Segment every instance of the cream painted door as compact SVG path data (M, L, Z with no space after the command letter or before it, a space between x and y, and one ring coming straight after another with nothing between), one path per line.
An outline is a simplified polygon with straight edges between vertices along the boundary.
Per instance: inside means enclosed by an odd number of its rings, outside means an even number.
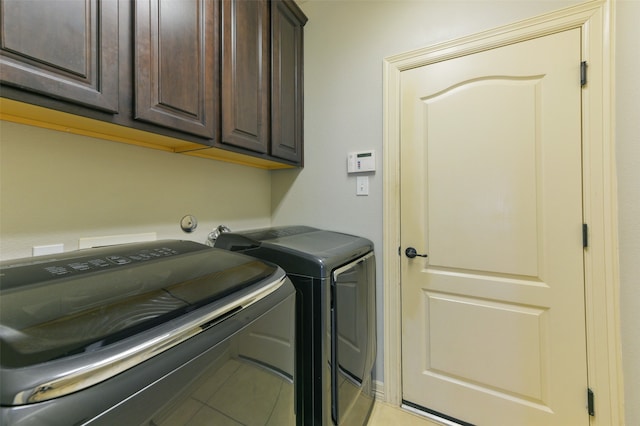
M402 72L401 137L402 349L404 401L468 423L491 426L558 426L587 425L586 395L587 385L582 225L580 30L576 29L448 60ZM412 247L429 257L407 258L405 248Z

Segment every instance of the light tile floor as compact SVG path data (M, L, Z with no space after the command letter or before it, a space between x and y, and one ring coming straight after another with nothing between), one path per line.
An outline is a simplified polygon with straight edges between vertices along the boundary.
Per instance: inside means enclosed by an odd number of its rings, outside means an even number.
M195 385L194 392L181 398L177 398L174 404L155 416L149 424L156 426L208 426L212 424L230 426L255 425L278 426L294 424L294 420L288 408L293 404L293 388L292 383L255 364L230 358L221 367L217 364L213 370L202 375L203 379ZM442 425L419 415L380 401L376 401L367 426L442 426Z
M221 367L215 363L209 371L202 374L200 381L194 383L194 391L176 400L176 402L154 417L149 424L156 426L251 426L255 425L274 426L291 425L295 424L294 413L290 410L294 403L294 394L293 383L276 374L262 366L232 358L228 358Z
M441 424L437 423L413 413L404 410L398 407L393 406L380 401L376 401L369 421L367 426L441 426Z

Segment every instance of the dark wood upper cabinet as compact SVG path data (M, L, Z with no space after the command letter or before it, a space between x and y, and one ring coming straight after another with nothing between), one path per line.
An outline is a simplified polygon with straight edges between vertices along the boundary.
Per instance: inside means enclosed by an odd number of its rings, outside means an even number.
M219 85L218 36L217 29L219 2L214 0L136 0L135 5L135 65L135 119L142 120L162 126L211 139L215 138L218 125Z
M271 123L272 127L271 140L271 156L301 163L303 158L303 27L308 19L292 1L272 1L271 20L272 92Z
M63 127L82 134L204 157L270 168L303 166L303 27L308 19L292 0L0 0L0 98L2 119L57 129Z
M227 144L262 153L268 153L270 125L269 110L270 106L269 69L270 62L269 47L270 40L269 23L269 3L265 0L222 0L222 80L221 99L222 127L221 142Z
M117 112L119 91L118 74L119 66L118 1L74 0L44 1L40 0L2 0L0 4L0 62L2 83L96 109L113 113Z

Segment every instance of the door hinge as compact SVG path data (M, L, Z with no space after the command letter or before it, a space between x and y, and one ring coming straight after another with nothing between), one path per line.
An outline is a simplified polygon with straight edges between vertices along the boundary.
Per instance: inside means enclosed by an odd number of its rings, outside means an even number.
M583 224L582 230L583 248L587 248L588 246L588 226L587 224Z
M594 393L589 387L587 390L587 407L589 416L595 416L594 399Z
M580 77L581 87L584 87L587 83L587 63L586 61L582 61L580 65Z

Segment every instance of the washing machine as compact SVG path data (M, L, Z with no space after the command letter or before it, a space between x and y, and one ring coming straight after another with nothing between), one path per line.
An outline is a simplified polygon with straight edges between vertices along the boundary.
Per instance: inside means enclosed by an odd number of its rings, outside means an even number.
M169 240L84 250L68 253L4 261L0 267L0 425L209 425L224 424L301 425L296 415L295 368L295 289L280 267L254 258L188 241Z
M289 226L237 232L225 232L216 237L215 247L242 253L277 264L284 269L296 288L297 300L297 372L298 412L304 425L343 425L354 426L367 424L374 402L373 368L376 354L375 303L375 260L373 242L362 237L305 226Z

